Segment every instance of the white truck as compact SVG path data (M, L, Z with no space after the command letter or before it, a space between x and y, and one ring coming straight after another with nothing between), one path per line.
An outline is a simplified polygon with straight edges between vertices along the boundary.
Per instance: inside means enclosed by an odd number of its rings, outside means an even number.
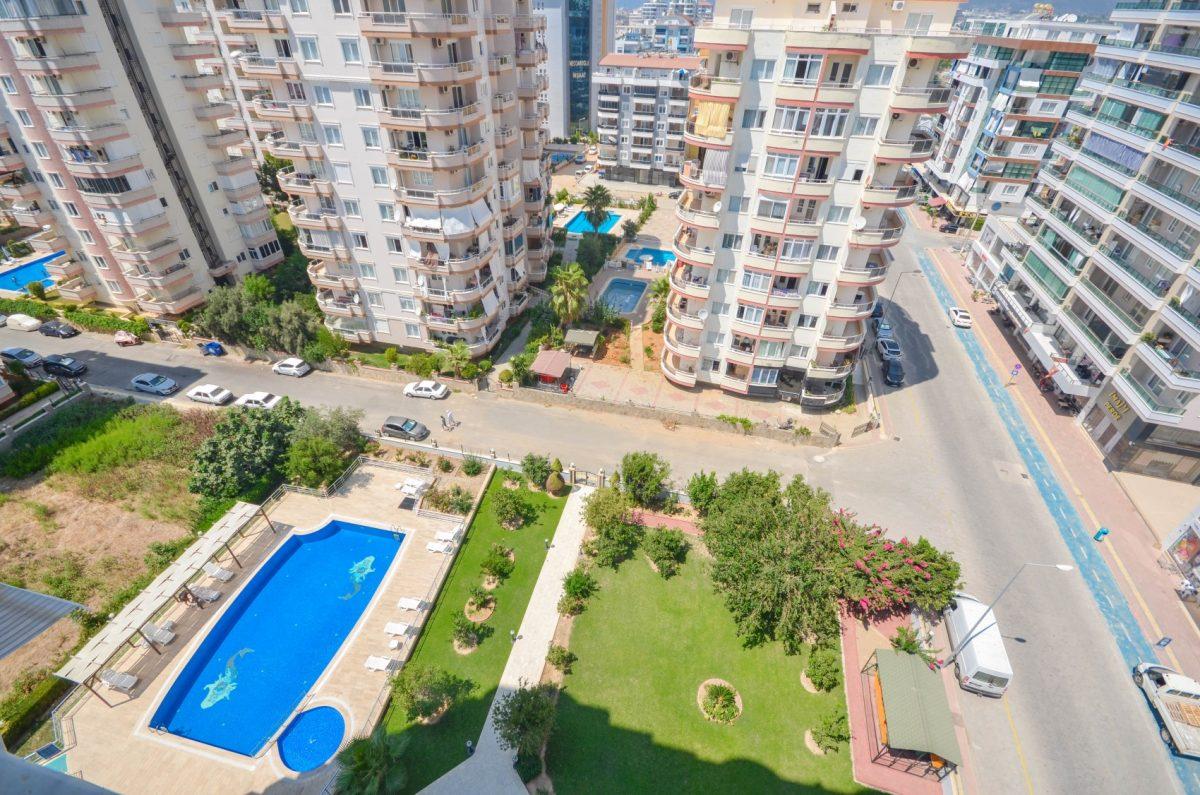
M1153 663L1141 662L1133 669L1133 680L1143 691L1161 722L1160 735L1171 750L1180 755L1200 758L1200 684L1193 680L1171 669Z

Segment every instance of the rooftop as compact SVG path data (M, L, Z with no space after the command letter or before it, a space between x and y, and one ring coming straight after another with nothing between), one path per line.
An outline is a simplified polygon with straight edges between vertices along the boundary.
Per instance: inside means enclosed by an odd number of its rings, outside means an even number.
M677 69L694 70L699 68L702 62L701 58L697 56L670 55L659 53L644 53L632 54L612 53L605 56L600 60L599 65L603 67L628 67L662 69Z

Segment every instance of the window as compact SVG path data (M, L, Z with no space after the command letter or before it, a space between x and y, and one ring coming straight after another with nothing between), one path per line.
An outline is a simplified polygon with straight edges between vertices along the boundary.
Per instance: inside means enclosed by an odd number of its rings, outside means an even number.
M362 61L361 57L359 40L356 38L351 39L345 38L339 39L343 59L346 64L360 64Z
M873 64L868 67L864 82L865 86L888 86L892 83L895 67L891 65Z
M817 324L817 316L802 314L797 315L797 328L814 328Z
M383 301L382 294L378 292L368 291L367 290L366 295L368 305L374 308L383 308Z
M358 270L361 277L370 280L377 280L377 275L376 270L374 265L369 263L358 263Z
M790 53L786 57L782 78L785 82L815 84L819 79L823 59L823 55Z
M299 37L297 39L302 57L306 61L320 63L320 57L318 43L316 37Z
M309 14L308 0L290 0L290 6L293 14Z
M412 298L405 296L400 296L398 299L399 307L401 312L416 312L416 303Z
M852 135L859 136L871 136L875 135L880 117L876 116L859 116L856 120L853 128Z
M851 213L851 208L847 206L832 205L829 209L826 220L830 223L848 223Z
M1058 102L1053 100L1041 100L1037 106L1037 111L1044 113L1052 113L1057 111L1058 107Z
M841 9L841 13L848 14L857 13L858 9L857 3L843 3Z
M385 187L389 185L389 180L388 169L383 166L370 166L370 170L372 182L375 186Z
M832 261L836 259L840 251L840 247L823 244L817 247L816 259L824 261Z
M118 294L122 293L120 285L116 281L110 280L105 280L105 284L110 293L114 293Z
M386 202L378 202L378 208L381 220L386 221L395 221L395 208L394 204Z
M390 253L403 254L404 250L401 238L387 237L385 239L387 248ZM406 277L402 282L407 283ZM398 277L397 277L397 282L402 280Z
M757 366L753 368L750 380L753 384L770 386L777 383L779 375L779 368L766 368Z
M716 270L715 279L716 283L727 284L733 283L734 278L734 274L732 270L725 268L719 268Z
M813 113L811 136L840 137L844 134L844 130L850 111L844 108L817 108Z
M1042 78L1038 88L1038 93L1044 94L1063 95L1069 95L1074 91L1077 81L1075 77L1052 75L1044 75Z
M332 164L336 181L340 183L351 184L353 181L351 169L349 163L338 163L336 162Z
M42 142L32 142L32 147L37 157L41 159L46 159L50 156L47 148Z
M92 244L95 242L93 236L89 230L84 229L82 230L78 230L78 233L85 244Z
M380 149L381 145L379 128L375 127L361 127L364 144L367 149Z
M821 11L821 7L820 3L809 3L806 5L806 9L805 13L812 15L819 14Z
M737 305L735 316L737 320L749 323L760 323L763 317L763 309L757 306L742 304Z
M745 109L743 114L741 127L745 129L761 129L765 120L765 110L759 109Z
M739 155L740 159L733 168L736 173L755 173L757 166L757 155L752 152Z
M347 15L351 13L350 3L349 0L332 0L333 11L335 15Z
M362 109L371 109L372 107L371 94L369 89L365 88L355 88L354 92L356 107Z
M823 296L827 295L829 285L827 282L813 281L809 281L806 286L806 295L810 295Z
M343 146L343 140L340 125L334 124L328 124L322 126L326 144L332 146Z
M792 344L790 354L791 357L804 358L808 357L810 351L809 346L799 345ZM802 319L808 316L800 315Z
M780 259L794 261L808 261L812 256L814 243L810 240L794 238L790 238L784 240L780 253Z
M96 267L102 270L108 270L109 268L108 264L104 257L100 255L91 255L91 259Z
M368 240L366 235L361 233L351 233L352 246L357 249L368 249Z
M730 26L734 28L749 28L752 22L753 14L753 9L747 9L735 8L730 10Z
M378 333L385 334L391 333L389 323L386 319L376 318L372 318L373 330Z
M725 335L723 332L715 331L708 331L706 337L706 343L712 345L723 345L725 340Z
M17 88L15 83L10 76L0 76L0 83L3 87L4 92L11 95L17 93Z
M790 178L795 176L799 160L798 155L769 153L765 162L764 175L776 178Z
M710 309L713 315L720 316L725 316L729 314L730 306L728 303L720 302L712 302L710 305Z
M744 271L742 275L741 287L748 289L759 291L765 291L769 289L771 282L771 276L767 274L751 271Z
M405 325L405 333L407 337L418 339L421 337L420 328L417 324L407 323Z
M63 188L64 184L61 176L56 173L48 173L47 177L52 185L56 188Z
M80 214L76 205L72 202L63 202L64 209L68 216L73 217L80 217Z
M360 202L356 199L343 199L344 212L346 216L353 217L361 217Z
M788 202L784 199L783 201L765 198L760 198L757 211L758 217L780 220L785 217L787 210Z
M933 21L933 13L911 13L907 15L904 30L908 32L921 34L928 33Z
M772 80L774 76L775 60L757 59L753 59L751 66L751 72L750 77L754 80Z
M725 249L740 250L742 246L743 238L742 234L726 233L723 235L721 247Z
M729 212L734 213L740 213L746 211L748 208L748 202L747 197L739 195L732 195L727 198Z
M16 112L19 122L23 127L32 127L32 119L27 111L18 109Z
M393 277L396 283L401 284L409 284L409 274L407 269L393 266L392 270L393 272Z
M333 105L332 94L329 87L320 85L313 85L314 100L317 105L328 106Z

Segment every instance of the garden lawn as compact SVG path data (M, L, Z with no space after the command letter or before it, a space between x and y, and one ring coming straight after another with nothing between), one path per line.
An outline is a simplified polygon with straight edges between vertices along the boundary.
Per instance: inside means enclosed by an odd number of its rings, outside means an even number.
M845 696L840 689L830 694L810 695L799 682L805 658L785 656L779 643L753 649L743 648L730 617L707 574L708 563L691 550L678 576L666 581L653 572L640 554L615 572L604 568L595 572L601 588L574 623L569 648L579 656L559 698L557 726L547 749L547 765L556 793L600 792L647 793L672 792L861 792L852 779L848 747L820 758L806 750L803 733ZM701 683L710 678L726 679L737 689L744 703L744 713L730 726L707 721L697 707L696 692Z
M477 742L511 649L509 631L518 629L546 554L544 539L552 538L566 501L539 492L530 495L539 512L536 521L515 532L504 529L494 520L490 505L492 496L504 487L501 477L493 477L478 511L408 664L436 667L476 682L474 693L450 709L434 726L410 724L402 713L391 711L384 719L389 732L404 732L412 737L404 758L409 773L407 792L418 791L466 759L465 741ZM471 655L458 655L452 647L452 618L464 609L470 588L482 582L480 567L493 542L514 548L516 564L512 575L495 590L497 608L486 624L493 629L492 636L485 638Z

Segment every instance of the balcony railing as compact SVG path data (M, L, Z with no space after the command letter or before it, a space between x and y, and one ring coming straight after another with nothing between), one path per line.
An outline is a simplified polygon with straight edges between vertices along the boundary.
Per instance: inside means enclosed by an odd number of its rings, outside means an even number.
M1079 281L1087 291L1102 302L1130 331L1139 331L1143 324L1129 314L1127 310L1122 307L1090 280L1085 278Z
M1164 404L1159 401L1158 397L1145 386L1134 378L1128 368L1123 368L1120 373L1121 380L1132 388L1137 395L1155 412L1176 416L1182 416L1185 412L1185 408Z
M1108 260L1114 263L1123 271L1153 294L1161 298L1170 290L1171 280L1167 279L1153 279L1143 274L1126 255L1119 254L1110 244L1101 245L1100 250Z

